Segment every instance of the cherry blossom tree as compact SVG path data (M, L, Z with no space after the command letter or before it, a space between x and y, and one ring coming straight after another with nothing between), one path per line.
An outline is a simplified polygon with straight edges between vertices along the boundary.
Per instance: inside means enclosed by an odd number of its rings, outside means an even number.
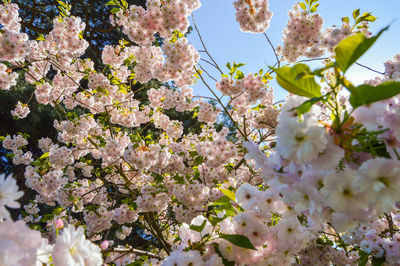
M324 28L323 19L318 13L318 0L296 3L290 11L287 26L283 32L281 45L274 47L268 38L268 28L274 19L266 0L238 0L233 2L240 29L247 33L264 34L276 56L276 64L256 73L242 73L243 63L228 62L225 68L219 66L207 49L193 17L193 25L202 42L205 60L221 74L218 78L211 76L209 71L199 63L200 54L186 38L191 13L202 6L198 0L148 0L145 7L132 5L123 0L110 0L107 5L113 6L110 22L126 35L127 39L104 47L101 56L105 68L96 69L94 62L84 56L89 44L81 33L89 26L81 18L70 15L71 4L59 0L61 13L54 18L52 31L33 41L22 31L17 5L6 0L0 7L0 61L0 90L13 90L20 70L24 79L35 87L33 96L39 104L50 106L60 114L53 124L58 133L56 138L43 137L37 144L40 154L33 154L26 149L29 139L23 134L1 136L2 146L11 152L13 164L24 167L24 182L35 194L35 199L23 206L17 220L12 219L7 208L19 208L22 194L12 176L0 175L0 262L5 265L211 265L397 265L400 261L400 193L399 132L400 55L385 62L385 73L356 87L347 78L347 71L388 28L372 34L368 25L377 19L370 13L353 12L352 19L344 17L340 27ZM188 131L186 122L167 115L171 112L190 113L201 125L198 132ZM284 102L275 103L270 79L275 79L289 94ZM196 80L203 83L214 97L195 98L191 87ZM29 103L20 102L9 114L28 122ZM135 98L152 79L165 85L149 89L144 99ZM304 62L299 62L304 57L322 64L314 71ZM219 123L222 115L230 121L231 129Z

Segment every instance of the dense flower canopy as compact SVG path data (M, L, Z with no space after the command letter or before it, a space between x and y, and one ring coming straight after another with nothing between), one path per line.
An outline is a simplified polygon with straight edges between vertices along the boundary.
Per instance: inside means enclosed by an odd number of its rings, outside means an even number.
M16 214L8 209L21 207L18 201L23 195L12 176L0 175L0 265L205 265L389 265L400 265L400 154L400 129L398 125L400 104L400 55L384 63L385 73L358 86L346 80L347 71L387 28L373 36L368 24L376 19L371 13L352 12L354 22L345 16L340 27L324 28L324 20L317 12L318 0L296 3L289 12L289 19L282 36L282 44L275 48L268 38L268 28L274 19L267 0L239 0L233 2L240 29L245 32L264 34L276 56L277 63L268 69L246 74L241 71L242 63L228 62L226 71L218 65L202 40L203 50L198 52L185 36L189 33L189 16L202 5L199 0L148 0L145 7L130 5L124 0L111 0L106 4L113 6L110 22L127 36L116 45L106 45L99 56L103 62L100 67L84 55L89 45L80 32L89 27L83 19L70 14L71 5L58 0L60 13L53 21L54 27L48 34L31 41L21 30L18 5L5 1L0 6L0 90L13 90L19 79L35 87L30 101L18 103L10 113L14 118L28 121L32 105L50 105L59 115L53 124L58 133L54 138L42 136L35 150L28 150L29 137L21 132L1 137L2 146L9 151L8 158L24 170L24 183L31 198L22 200L23 209ZM271 78L290 93L285 101L276 103L270 83ZM202 82L215 97L196 98L191 87L196 82ZM321 67L314 70L299 61L303 57L321 62ZM201 64L200 57L219 72L221 77L213 77Z

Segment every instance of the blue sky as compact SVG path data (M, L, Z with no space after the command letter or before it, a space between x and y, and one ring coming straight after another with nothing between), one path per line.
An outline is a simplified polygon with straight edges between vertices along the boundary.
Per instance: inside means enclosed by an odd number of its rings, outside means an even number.
M208 49L219 65L226 71L225 63L234 61L247 64L241 69L245 74L258 72L259 68L268 69L268 65L273 65L276 60L272 50L263 34L244 33L240 31L239 26L235 19L235 10L232 4L234 0L202 0L202 7L194 12L196 22ZM358 62L383 72L383 62L393 57L396 53L400 53L400 0L320 0L320 5L317 12L324 18L324 28L334 25L341 25L341 17L347 16L351 17L352 11L360 7L361 13L370 12L378 18L371 26L371 30L374 34L387 25L391 24L390 28L377 42ZM282 31L287 23L289 9L298 1L288 0L269 0L269 9L274 13L266 33L275 46L281 43ZM358 66L353 66L348 72L348 77L353 83L358 84L379 75ZM194 95L211 96L211 94L201 81L193 86ZM273 81L271 85L275 91L275 99L284 99L286 93ZM197 33L193 31L188 38L198 50L202 49ZM221 75L204 62L200 63L205 68L218 80ZM215 89L215 82L208 78L208 83ZM207 59L205 54L201 53L202 57Z

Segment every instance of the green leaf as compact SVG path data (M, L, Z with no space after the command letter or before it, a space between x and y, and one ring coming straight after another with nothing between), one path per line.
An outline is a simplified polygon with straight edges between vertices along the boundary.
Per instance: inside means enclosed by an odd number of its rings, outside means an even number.
M237 246L248 249L257 250L246 236L237 234L222 234L221 233L220 238L224 239Z
M208 216L208 221L214 226L215 226L226 218L225 216L221 218L212 216L210 216L209 218Z
M375 16L374 16L369 12L367 13L365 13L356 20L356 24L357 24L364 21L373 22L377 19Z
M349 100L354 109L358 107L363 105L367 105L375 102L383 100L388 99L395 96L400 93L400 82L391 81L387 81L375 87L370 85L365 84L352 88L350 98Z
M286 66L276 69L272 69L277 73L276 79L278 83L281 87L294 94L311 98L318 97L322 96L320 90L321 89L320 85L315 82L314 76L307 74L311 73L310 69L307 65L303 64L297 64L292 67ZM298 78L300 74L303 77Z
M227 205L231 205L230 204L231 199L227 196L223 196L221 197L216 201L210 204L209 206Z
M324 99L324 97L314 97L316 98L311 98L311 99L306 101L299 106L292 109L298 110L297 111L298 115L300 115L308 112L314 104Z
M118 5L119 7L119 2L116 0L111 0L104 5Z
M238 70L237 69L235 79L243 79L244 77L244 75L242 71Z
M365 37L365 35L361 33L354 34L344 39L336 46L335 50L336 56L336 60L338 65L343 72L343 73L354 63L371 47L384 31L385 31L390 27L386 27L380 31L376 36L369 38Z
M361 250L358 251L359 257L359 259L357 261L359 266L365 266L367 264L369 256L369 254Z
M386 263L386 259L385 257L377 258L376 257L372 257L371 261L373 266L380 266L384 264L385 261Z
M200 156L197 156L194 160L194 165L197 166L203 163L204 161L204 157Z
M220 191L230 199L235 202L236 200L235 193L233 191L226 189L220 189Z
M310 12L312 13L316 12L319 5L319 3L315 4L315 5L311 7Z
M348 22L346 23L350 22L349 17L342 17L342 22Z
M306 11L306 4L304 3L299 3L300 7L305 11Z
M206 224L207 220L204 220L201 225L190 225L189 229L190 227L190 229L195 231L201 233L204 228Z
M39 34L39 36L35 39L38 41L45 41L45 38L43 34Z
M360 13L360 9L356 9L355 11L354 9L352 16L353 14L353 19L356 20Z
M226 66L230 71L231 69L231 64L228 62Z
M128 4L126 0L121 0L122 5L126 10L128 8Z
M116 14L119 10L120 12L120 8L114 7L116 8L112 8L111 11L112 14Z
M58 0L57 2L62 6L66 8L68 7L67 3L65 3L62 1Z
M45 153L41 156L40 157L39 159L43 159L49 157L49 153L47 152Z

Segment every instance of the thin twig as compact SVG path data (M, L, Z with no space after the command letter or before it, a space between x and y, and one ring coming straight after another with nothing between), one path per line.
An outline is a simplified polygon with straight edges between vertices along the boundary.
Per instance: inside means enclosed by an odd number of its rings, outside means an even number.
M223 74L222 70L221 70L216 62L210 54L207 49L205 45L201 35L199 31L195 22L195 19L193 14L192 13L192 18L193 24L197 32L201 42L204 50L215 65L217 69L218 69L221 74Z
M144 255L149 257L156 258L160 260L164 259L155 254L150 252L137 249L131 248L119 248L115 247L117 248L111 248L104 250L102 250L102 253L116 252L119 253L134 253L140 255Z
M212 79L216 82L217 82L219 81L212 76L199 64L198 64L202 71L204 71L208 76L208 77Z
M205 81L203 77L199 71L195 66L194 68L195 70L200 77L203 82L210 91L212 93L219 103L224 110L225 112L233 123L239 132L247 142L248 139L247 136L246 136L237 124L235 120L234 120L229 112L221 101L217 96L213 90L211 88Z
M276 58L277 59L278 67L280 67L280 61L277 53L275 48L269 38L265 32L264 35L266 38L271 47L272 48Z
M364 65L357 62L354 64L358 64L357 65L367 69L373 72L377 73L381 75L385 75L385 73L383 72L378 71L373 69L369 67Z
M316 61L320 61L330 59L327 57L318 57L320 58L316 58L306 59L300 60L297 62L305 62Z
M201 58L199 59L205 62L218 69L218 67L216 65L209 61L205 59Z

